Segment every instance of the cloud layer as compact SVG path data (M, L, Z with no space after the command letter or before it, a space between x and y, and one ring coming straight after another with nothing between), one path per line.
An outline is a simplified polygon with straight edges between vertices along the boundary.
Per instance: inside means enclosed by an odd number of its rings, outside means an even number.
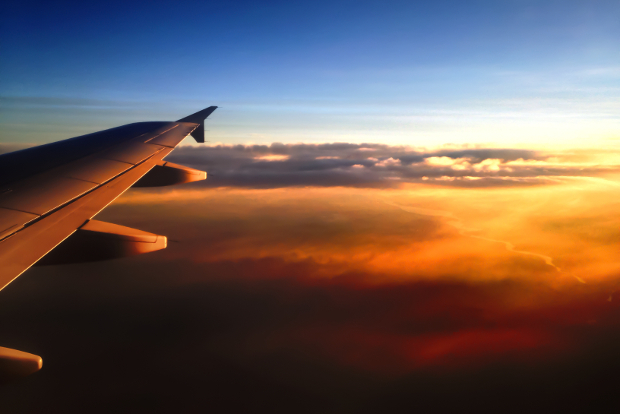
M378 144L354 144L346 143L324 144L283 144L275 143L270 145L219 145L203 147L181 147L170 156L169 160L208 171L209 179L203 185L214 187L270 188L300 186L318 186L323 187L338 186L380 188L394 188L406 183L422 183L464 187L520 186L557 183L566 177L598 176L602 174L619 171L615 165L603 165L571 162L568 156L521 149L457 148L428 151L407 147Z
M169 248L158 253L99 263L33 268L2 291L0 345L43 355L44 369L26 380L0 388L2 407L11 412L111 412L125 406L129 412L326 412L391 412L522 411L587 410L617 401L620 335L620 290L617 248L620 237L616 200L610 194L617 184L603 180L585 180L578 185L522 186L499 191L411 186L402 191L381 188L333 188L333 171L340 169L349 174L415 167L490 175L516 165L542 169L555 161L540 153L491 150L449 150L415 154L409 149L398 154L394 148L295 146L247 148L181 149L179 160L200 168L201 155L217 170L272 173L274 177L286 176L296 166L300 175L318 164L348 161L349 167L326 167L327 184L291 182L287 188L259 189L186 186L131 190L98 215L97 219L169 236ZM565 157L556 162L566 168L584 161ZM379 187L393 181L375 173Z

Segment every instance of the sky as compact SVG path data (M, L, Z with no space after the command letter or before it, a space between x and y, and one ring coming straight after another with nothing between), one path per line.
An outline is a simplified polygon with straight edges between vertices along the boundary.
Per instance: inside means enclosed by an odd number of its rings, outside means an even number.
M2 6L0 80L2 142L39 143L52 141L127 123L146 120L177 119L211 104L222 107L210 126L214 141L227 143L316 142L380 142L388 144L438 146L446 143L515 146L532 145L580 147L586 142L617 147L620 76L618 5L617 1L506 1L416 1L218 2L39 2L35 1L7 2Z
M95 218L168 236L167 250L105 262L31 268L0 293L0 344L43 356L43 370L25 379L0 386L0 410L18 413L59 412L450 412L537 412L617 410L620 333L620 201L620 4L616 1L508 1L124 2L8 2L0 7L0 153L140 121L176 120L210 105L220 106L206 121L206 145L186 140L166 160L209 172L205 181L170 187L129 190Z

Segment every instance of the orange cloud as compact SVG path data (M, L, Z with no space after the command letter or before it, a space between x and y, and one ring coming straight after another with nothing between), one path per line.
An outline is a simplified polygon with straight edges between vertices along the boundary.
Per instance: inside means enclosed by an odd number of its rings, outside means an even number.
M171 190L142 190L129 192L101 215L105 219L167 235L172 241L168 249L150 257L158 267L179 274L170 283L180 284L227 283L250 289L274 289L271 299L292 323L266 322L267 326L244 334L244 344L261 343L269 349L298 349L345 366L396 376L425 369L476 369L497 362L518 361L535 364L543 360L559 360L579 354L620 326L617 244L620 239L620 223L615 202L609 195L616 182L611 178L594 180L578 179L550 187L463 189L411 184L395 189L322 188L248 189L206 189L191 185ZM175 219L158 220L162 216Z

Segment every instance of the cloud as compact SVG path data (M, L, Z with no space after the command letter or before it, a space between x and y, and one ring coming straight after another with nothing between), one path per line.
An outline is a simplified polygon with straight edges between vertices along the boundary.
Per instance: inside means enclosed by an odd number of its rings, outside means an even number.
M538 403L564 398L568 391L585 402L603 390L613 391L615 376L604 377L620 364L617 353L620 312L616 301L608 302L598 289L560 292L544 285L503 282L476 284L461 282L416 282L387 285L363 284L364 274L343 273L332 279L317 280L314 276L324 265L311 261L288 261L277 257L196 263L185 260L172 261L150 256L91 265L79 265L36 269L19 279L3 297L3 345L30 350L44 355L44 370L25 381L4 389L3 406L13 412L39 412L53 408L63 412L81 412L86 404L99 403L91 412L105 412L120 401L150 412L186 411L207 401L214 411L244 412L258 404L274 412L320 411L333 406L344 412L356 412L360 403L372 407L401 403L450 408L491 403L483 398L498 394L533 407L534 412L546 412ZM471 391L465 398L436 401L436 394L465 388ZM535 394L544 383L545 397ZM27 406L22 405L25 397L34 395ZM104 391L107 403L98 402Z
M21 382L0 389L4 409L11 412L108 412L120 405L150 412L189 412L206 407L215 412L249 412L259 407L269 412L371 412L411 410L454 412L465 406L502 412L506 400L518 411L549 412L548 406L565 409L616 398L620 320L620 299L617 272L617 205L602 188L597 197L558 186L551 189L518 189L496 192L491 202L486 192L446 191L401 192L344 188L277 189L267 190L192 188L132 190L96 218L169 236L170 246L162 252L100 263L33 268L2 291L0 345L42 354L45 369ZM546 264L541 258L508 251L498 243L472 238L445 223L459 218L466 227L510 219L510 238L518 248L544 253L558 245L565 254L559 266L578 275L594 273L593 262L604 266L599 282L589 277L586 286ZM525 193L531 205L544 200L546 208L520 208ZM397 204L410 206L410 212L385 203L400 192Z
M603 165L599 163L573 162L574 154L563 155L518 149L468 148L458 149L442 149L430 151L409 147L378 144L354 144L346 143L324 144L286 144L276 143L269 145L218 145L203 147L180 147L168 158L172 161L208 171L209 179L200 185L211 187L275 188L282 187L327 187L338 186L376 188L393 188L408 183L462 187L499 187L555 184L568 177L598 176L619 170L616 165Z
M429 157L424 160L429 166L438 167L444 167L448 166L453 169L460 170L468 169L466 167L470 165L467 158L456 158L456 159L444 156L439 157L435 156Z

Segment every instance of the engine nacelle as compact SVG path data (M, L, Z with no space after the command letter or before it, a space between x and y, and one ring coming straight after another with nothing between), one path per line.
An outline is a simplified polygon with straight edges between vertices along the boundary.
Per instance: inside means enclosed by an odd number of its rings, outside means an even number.
M104 260L130 256L160 250L167 247L167 237L127 227L95 220L90 220L63 242L39 261L36 265L43 265L64 264Z
M17 379L31 374L41 369L42 365L42 359L40 356L9 348L0 347L0 383Z
M158 164L132 186L135 187L155 187L166 186L197 181L204 180L207 178L207 173L203 171L198 170L172 163L163 161Z

